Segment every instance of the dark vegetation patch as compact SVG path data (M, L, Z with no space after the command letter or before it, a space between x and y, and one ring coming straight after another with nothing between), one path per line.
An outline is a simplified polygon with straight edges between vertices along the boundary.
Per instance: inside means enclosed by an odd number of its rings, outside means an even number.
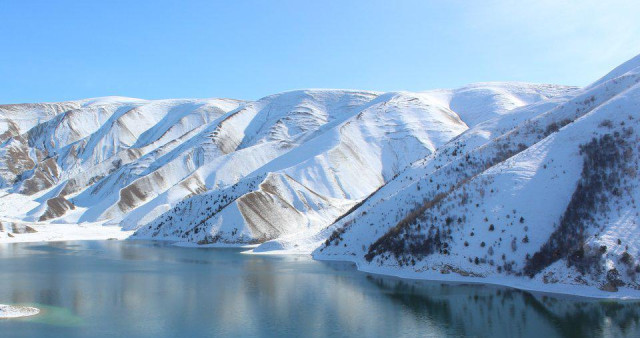
M333 231L327 240L325 240L325 248L332 244L337 245L343 240L342 236L351 225L352 225L355 218L346 222L340 227ZM378 188L368 196L361 201L356 204L352 207L346 212L337 218L331 225L337 224L337 223L357 210L381 189L384 185ZM366 211L362 213L366 215Z
M450 239L450 232L446 231L441 232L440 229L433 225L426 227L425 233L422 233L422 223L426 223L428 216L424 214L431 208L444 199L454 188L453 186L449 191L437 194L433 199L425 202L420 206L412 211L385 234L372 244L364 258L368 261L372 261L375 256L391 252L396 259L403 260L408 260L406 255L412 255L419 258L434 253L436 250L443 251L443 244ZM414 225L416 231L411 231ZM450 227L452 222L448 222Z
M445 149L440 157L436 156L435 172L428 177L422 178L419 184L424 188L419 190L423 197L423 202L419 204L385 234L370 246L365 258L370 262L376 259L379 265L393 256L400 266L413 263L415 259L421 260L424 256L438 252L445 255L449 254L454 239L451 236L452 228L457 231L462 231L465 225L445 221L460 217L451 214L451 210L457 208L452 204L457 202L459 207L465 209L464 205L468 204L480 208L482 201L470 201L469 195L464 193L464 184L489 168L525 150L530 146L562 128L590 111L601 102L607 99L608 95L598 98L592 96L571 102L577 107L572 112L568 104L558 106L555 120L550 114L545 114L505 133L484 146L465 152L466 147L461 140L455 141L455 148L452 154ZM500 270L518 275L523 272L514 270L515 262L506 260ZM514 222L525 223L525 218L514 213ZM468 258L472 262L484 264L485 258ZM445 160L444 165L440 164L447 155L456 157L449 162ZM511 245L513 251L517 250L516 238L513 238ZM530 241L526 234L521 240L525 245ZM480 190L479 195L482 200L486 191ZM504 230L495 225L493 231ZM465 245L479 245L467 241ZM630 84L619 84L627 88ZM457 240L473 239L464 237ZM528 231L528 226L524 226L524 231ZM532 258L527 253L527 261ZM421 183L429 181L432 185Z
M634 142L630 139L633 131L630 127L621 133L606 134L598 138L594 138L588 143L580 146L580 153L584 156L583 167L580 179L568 205L560 220L560 224L540 250L533 255L525 264L524 273L532 277L559 259L566 257L569 265L574 267L583 274L592 272L599 273L602 268L600 262L602 255L607 251L585 246L586 232L589 225L596 221L595 215L598 211L607 212L607 203L611 197L621 197L625 190L622 178L636 170L632 167L633 148Z
M223 237L218 233L209 233L207 222L245 193L255 190L258 183L264 179L264 176L259 176L250 181L246 182L241 181L223 190L219 190L214 193L194 196L186 198L180 202L172 209L157 218L148 225L140 229L139 232L150 233L152 237L176 237L186 239L201 238L196 241L202 244L211 244L220 241ZM186 218L190 222L184 226L174 227L175 222L183 222ZM238 239L239 242L250 242L245 239ZM237 230L229 234L233 236L237 235ZM171 229L171 232L164 230L167 228Z
M485 151L493 152L493 155L486 158L478 157L476 150L459 157L457 161L451 162L445 173L449 176L458 176L458 181L447 188L447 184L435 184L434 195L430 198L425 198L422 204L417 206L384 235L371 245L364 259L370 262L377 256L387 259L390 253L401 265L411 263L413 257L420 259L436 252L446 255L450 254L450 243L454 240L451 236L453 229L461 227L467 217L454 215L446 217L439 217L429 212L446 198L455 198L461 207L470 203L469 194L465 191L463 186L481 172L527 149L528 145L521 143L515 144L511 136L517 136L521 131L517 129L496 139ZM530 136L527 141L532 143L558 130L571 122L570 118L557 121L553 121L544 128L540 127L538 121L529 124L522 128L522 132ZM453 196L452 193L462 187L462 192ZM458 147L455 147L453 156L458 156ZM437 170L445 168L436 166ZM464 149L464 144L459 146Z

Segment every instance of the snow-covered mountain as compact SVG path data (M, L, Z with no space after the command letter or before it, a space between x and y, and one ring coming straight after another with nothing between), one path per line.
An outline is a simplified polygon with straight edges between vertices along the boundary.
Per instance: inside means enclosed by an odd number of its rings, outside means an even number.
M595 83L569 95L515 109L504 115L477 125L436 150L434 154L418 161L367 199L361 206L313 239L327 238L326 242L314 251L315 258L354 260L361 269L421 278L438 274L483 277L502 284L511 277L527 276L540 284L558 284L564 286L553 290L567 293L585 286L613 292L620 287L637 290L638 258L640 247L639 210L636 202L640 197L639 181L640 133L640 57L636 57ZM512 279L510 284L523 285Z
M112 97L61 103L0 106L3 143L0 148L0 184L7 194L2 216L23 222L79 223L96 222L121 225L126 229L140 229L135 236L194 241L259 242L300 231L318 230L325 227L413 162L425 157L469 127L460 116L475 122L479 119L478 104L487 106L487 116L498 116L517 106L570 92L566 87L514 84L484 84L459 89L426 93L381 93L339 90L312 90L288 92L269 96L255 102L243 102L229 99L152 101Z
M134 238L157 239L204 245L261 244L253 251L313 253L316 258L355 261L361 269L418 278L433 278L437 275L510 279L605 290L635 289L640 244L637 207L640 124L640 55L585 88L519 83L479 83L457 89L386 93L346 90L304 90L281 93L250 102L227 99L181 100L146 100L112 97L67 102L0 106L0 238L36 231L39 225L100 223L135 231Z

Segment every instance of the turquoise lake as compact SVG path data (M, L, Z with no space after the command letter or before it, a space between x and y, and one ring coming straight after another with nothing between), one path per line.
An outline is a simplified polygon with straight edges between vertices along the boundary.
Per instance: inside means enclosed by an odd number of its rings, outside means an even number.
M0 320L0 337L208 337L212 336L283 337L393 337L397 336L554 337L621 336L640 337L640 302L599 301L567 296L554 296L489 285L451 284L436 282L404 280L359 272L349 263L314 261L305 256L263 256L242 254L240 249L224 248L197 249L176 247L164 243L141 241L80 241L74 242L0 244L0 303L32 305L41 308L41 314L29 318Z

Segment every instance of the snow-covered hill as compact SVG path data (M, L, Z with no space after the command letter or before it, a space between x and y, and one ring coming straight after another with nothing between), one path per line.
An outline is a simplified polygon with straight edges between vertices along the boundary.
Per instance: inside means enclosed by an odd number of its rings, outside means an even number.
M169 240L195 245L260 245L253 252L312 253L318 259L354 260L361 269L416 278L477 279L528 287L545 284L562 292L568 285L583 290L636 292L640 244L637 207L640 124L640 57L636 57L585 88L519 83L480 83L453 90L384 93L348 90L299 90L272 95L252 102L223 99L183 100L147 100L111 97L68 102L0 106L0 241L12 241L65 224L112 225L134 232L133 238Z
M561 292L604 295L591 290L616 291L622 286L626 295L638 293L640 238L638 200L640 194L638 174L640 153L640 58L635 58L595 83L567 97L558 99L553 107L545 103L526 106L472 128L411 167L370 197L364 204L314 238L329 238L314 253L315 258L354 260L361 269L418 278L461 279L480 277L486 281Z
M244 102L228 99L151 101L118 97L110 97L61 103L0 106L3 141L0 151L0 183L6 194L2 216L13 221L67 223L97 222L120 225L129 230L140 229L136 236L193 241L259 242L300 231L318 230L328 225L411 163L426 156L468 127L458 114L467 115L475 122L479 119L478 104L487 105L487 116L500 115L514 107L572 91L565 87L519 84L479 84L460 89L425 93L381 93L339 90L312 90L288 92L269 96L255 102ZM17 208L9 200L23 204Z

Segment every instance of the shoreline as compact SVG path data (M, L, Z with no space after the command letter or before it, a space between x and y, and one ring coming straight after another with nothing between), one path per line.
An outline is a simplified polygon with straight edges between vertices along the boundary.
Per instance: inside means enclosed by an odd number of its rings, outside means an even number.
M55 242L85 240L123 240L130 237L133 231L124 231L118 226L111 226L100 223L61 224L49 223L37 224L35 223L25 223L37 232L23 233L0 232L0 244L25 243L50 242Z
M285 250L281 251L254 252L253 250L248 250L241 253L259 255L280 255L284 256L299 255L308 256L317 261L352 263L357 271L374 275L397 278L402 280L436 282L444 282L454 284L470 284L500 286L525 291L555 296L574 297L603 301L608 300L626 302L633 302L640 301L640 290L628 288L621 288L616 292L603 291L591 286L555 283L556 284L546 284L532 279L528 280L523 277L507 276L497 276L479 277L463 276L453 272L445 274L429 270L425 272L401 271L393 268L375 267L363 267L355 261L342 257L338 259L314 257L312 254Z
M325 257L321 258L315 257L310 253L291 250L278 250L259 252L252 250L258 245L238 244L222 244L198 245L194 243L189 243L174 241L171 245L179 247L195 249L204 248L234 248L247 249L240 254L275 256L279 255L286 256L298 255L307 256L316 261L336 261L354 264L357 271L382 276L414 281L444 282L455 284L484 284L511 288L529 292L541 293L556 296L576 297L604 301L640 301L640 291L629 288L621 288L616 292L609 292L600 290L595 287L569 284L547 284L534 280L527 280L521 277L503 276L473 277L460 275L454 272L444 274L430 270L425 272L405 271L387 267L379 267L363 266L357 262L343 257L334 259ZM50 242L73 241L116 240L147 241L147 239L137 238L129 238L133 231L122 231L119 227L105 226L93 224L89 225L70 225L54 224L47 227L63 227L68 229L89 228L96 231L91 231L72 236L64 236L60 233L56 233L51 236L42 236L48 233L20 234L20 238L16 237L7 239L6 237L0 238L0 244ZM168 240L158 242L172 242Z
M565 284L546 284L533 280L527 280L521 277L501 276L477 277L463 276L453 272L446 274L431 271L427 272L399 271L392 268L368 268L360 266L357 262L344 259L320 259L313 257L314 260L321 261L327 261L346 262L354 264L356 269L361 272L381 276L397 278L403 280L417 281L440 282L455 284L470 284L500 286L524 291L550 295L554 297L574 297L600 301L635 302L640 301L640 291L628 288L620 288L618 292L609 292L600 290L592 286Z

